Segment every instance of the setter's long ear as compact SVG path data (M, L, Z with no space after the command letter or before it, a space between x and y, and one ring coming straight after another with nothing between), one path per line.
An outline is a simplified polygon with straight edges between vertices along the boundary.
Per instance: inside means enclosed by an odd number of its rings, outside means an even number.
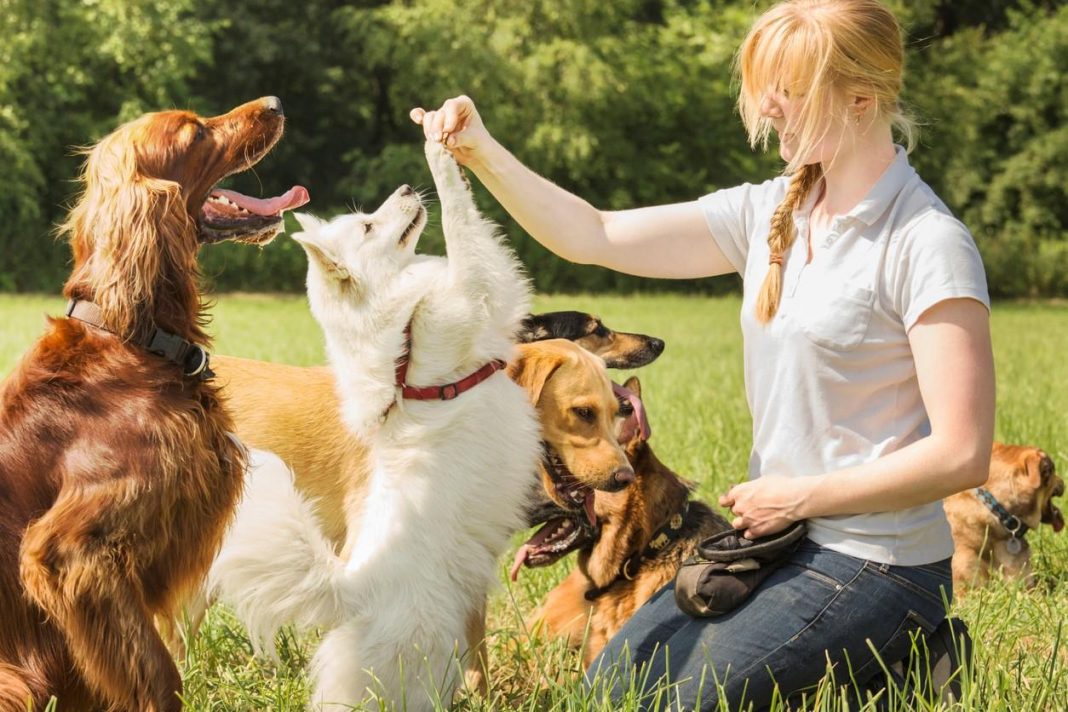
M191 337L203 337L195 318L199 306L196 285L195 258L197 247L196 227L187 212L180 186L174 182L141 175L137 162L137 149L130 137L132 124L124 125L89 150L82 177L85 189L60 231L70 235L75 261L74 270L65 288L66 296L92 300L100 307L106 328L123 335L140 335L156 319L163 328ZM157 307L166 305L161 315Z
M566 360L564 354L545 345L548 342L535 342L527 344L520 344L517 348L517 356L508 365L507 372L510 378L528 392L532 403L536 406L540 401L542 392L546 383Z

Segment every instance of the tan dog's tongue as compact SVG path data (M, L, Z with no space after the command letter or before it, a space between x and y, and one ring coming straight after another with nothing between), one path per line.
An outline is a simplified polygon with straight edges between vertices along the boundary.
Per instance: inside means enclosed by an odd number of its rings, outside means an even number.
M626 399L630 404L633 412L624 422L621 426L618 441L625 445L638 436L643 441L647 441L651 435L651 429L641 399L634 393L613 381L612 385L614 393L618 398Z
M594 508L594 493L592 490L587 492L584 502L584 506L585 512L589 521L590 525L596 529L597 524L596 515Z

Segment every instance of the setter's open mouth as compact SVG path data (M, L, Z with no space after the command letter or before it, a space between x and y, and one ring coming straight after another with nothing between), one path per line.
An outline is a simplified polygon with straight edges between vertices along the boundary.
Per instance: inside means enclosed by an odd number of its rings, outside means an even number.
M200 242L209 243L230 240L259 245L265 245L283 230L283 212L301 207L309 201L309 192L299 184L280 196L264 199L255 198L230 190L216 188L211 191L201 210L199 218Z

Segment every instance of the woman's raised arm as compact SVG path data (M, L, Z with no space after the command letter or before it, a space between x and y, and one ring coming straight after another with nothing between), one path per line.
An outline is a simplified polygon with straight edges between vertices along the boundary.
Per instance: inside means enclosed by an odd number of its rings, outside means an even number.
M718 275L736 271L713 240L697 201L620 211L602 211L530 170L494 139L486 129L471 98L460 96L446 101L440 109L428 112L420 108L411 110L411 119L422 126L427 139L442 141L460 163L471 169L507 211L524 229L549 250L572 262L598 265L633 275L663 278L688 278Z

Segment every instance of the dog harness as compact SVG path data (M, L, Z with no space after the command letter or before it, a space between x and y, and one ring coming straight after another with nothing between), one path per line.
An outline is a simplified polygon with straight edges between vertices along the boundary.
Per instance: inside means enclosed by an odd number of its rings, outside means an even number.
M410 320L405 328L404 333L405 342L403 351L396 363L395 375L397 387L401 389L402 398L409 400L451 400L474 387L505 367L505 362L499 359L495 359L484 365L475 372L456 382L438 386L418 387L409 385L406 381L412 343L412 324Z
M215 374L210 370L210 354L201 346L160 328L153 324L151 332L143 339L127 339L132 343L155 355L160 356L181 367L183 375L203 381L213 378ZM99 306L92 302L86 300L70 299L65 312L66 317L76 319L98 329L112 333L103 323L103 314Z
M1009 534L1009 538L1006 542L1006 548L1010 554L1015 555L1021 551L1024 537L1029 530L1028 525L1011 513L987 490L980 487L973 490L982 503L996 516L1001 524Z

